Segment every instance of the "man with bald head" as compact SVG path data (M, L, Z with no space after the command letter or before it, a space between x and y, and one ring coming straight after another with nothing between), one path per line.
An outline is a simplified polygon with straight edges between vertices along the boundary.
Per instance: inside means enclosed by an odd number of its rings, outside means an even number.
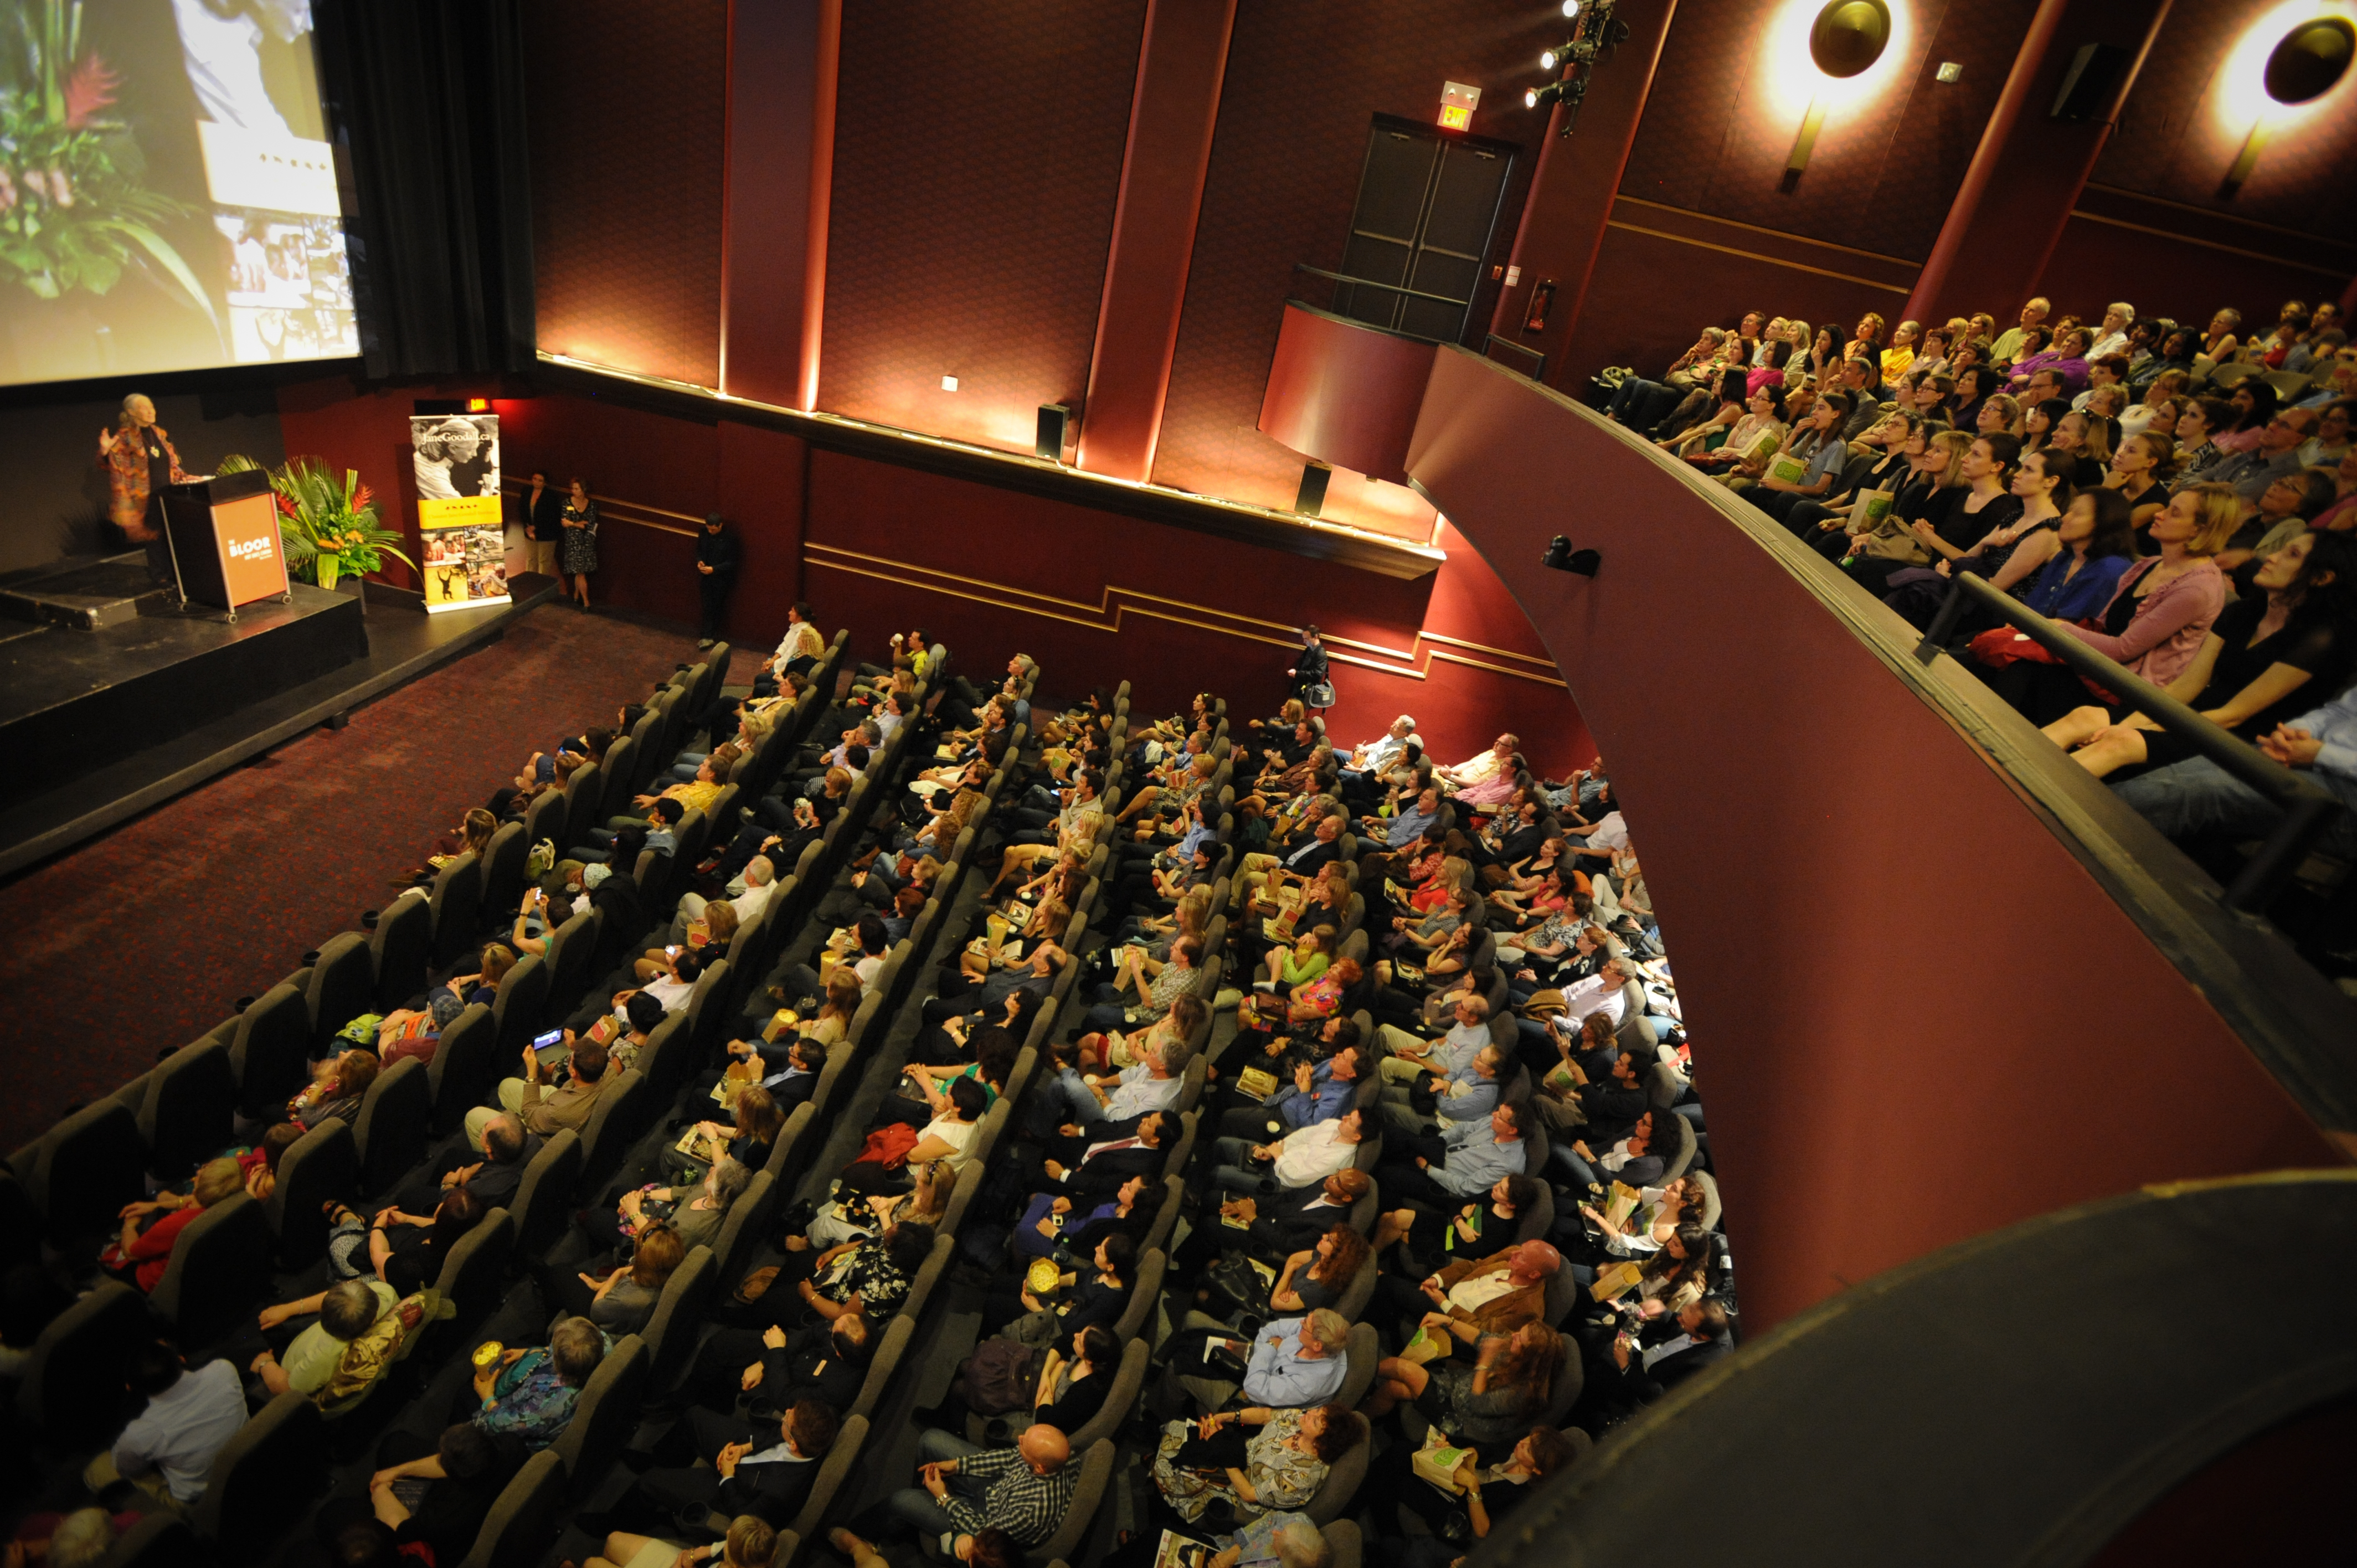
M945 1556L954 1553L957 1538L996 1527L1026 1548L1042 1545L1061 1525L1080 1477L1066 1434L1043 1422L1028 1427L1014 1448L985 1450L941 1429L928 1429L920 1435L920 1486L895 1491L871 1523L897 1522L908 1531L940 1540Z
M1461 1345L1469 1355L1485 1337L1508 1337L1525 1324L1545 1318L1547 1284L1556 1277L1564 1261L1555 1248L1543 1240L1533 1240L1479 1259L1460 1260L1410 1288L1394 1288L1392 1304L1404 1315L1420 1304L1425 1309L1422 1318L1423 1341L1408 1354L1418 1362L1447 1357ZM1396 1283L1386 1275L1383 1284Z

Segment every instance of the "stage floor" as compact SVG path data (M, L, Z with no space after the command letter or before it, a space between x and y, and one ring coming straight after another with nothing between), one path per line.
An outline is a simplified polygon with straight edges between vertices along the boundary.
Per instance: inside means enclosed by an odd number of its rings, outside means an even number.
M0 624L0 743L27 780L0 801L0 875L9 875L98 833L500 636L504 626L558 591L554 579L522 574L508 603L427 616L416 596L372 585L369 603L300 585L290 606L266 601L242 608L234 627L215 612L151 614L96 631ZM177 693L188 702L192 672L215 668L231 701L211 711L158 709ZM94 719L101 726L83 758L52 755ZM339 657L348 629L355 657Z

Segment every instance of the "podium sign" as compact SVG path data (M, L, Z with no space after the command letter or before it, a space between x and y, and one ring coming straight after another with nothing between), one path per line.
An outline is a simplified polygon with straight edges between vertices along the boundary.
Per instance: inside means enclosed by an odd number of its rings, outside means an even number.
M275 499L265 473L256 469L167 488L163 509L182 602L200 604L226 611L232 621L240 606L272 597L291 599L291 585L285 566Z

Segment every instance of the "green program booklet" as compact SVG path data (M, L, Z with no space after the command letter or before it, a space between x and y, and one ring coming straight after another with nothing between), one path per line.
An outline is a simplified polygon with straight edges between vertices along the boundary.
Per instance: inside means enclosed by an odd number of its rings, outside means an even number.
M1889 518L1895 500L1894 494L1887 491L1871 492L1864 498L1862 520L1868 526L1878 525Z
M1797 485L1803 480L1808 466L1796 457L1788 455L1777 458L1769 467L1769 477L1785 483Z

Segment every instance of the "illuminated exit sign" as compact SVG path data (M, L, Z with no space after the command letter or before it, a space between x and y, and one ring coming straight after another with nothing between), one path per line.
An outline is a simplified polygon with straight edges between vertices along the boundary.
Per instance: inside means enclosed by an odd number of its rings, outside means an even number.
M1442 127L1456 130L1469 130L1472 113L1480 100L1480 91L1478 87L1453 81L1445 82L1438 123Z

